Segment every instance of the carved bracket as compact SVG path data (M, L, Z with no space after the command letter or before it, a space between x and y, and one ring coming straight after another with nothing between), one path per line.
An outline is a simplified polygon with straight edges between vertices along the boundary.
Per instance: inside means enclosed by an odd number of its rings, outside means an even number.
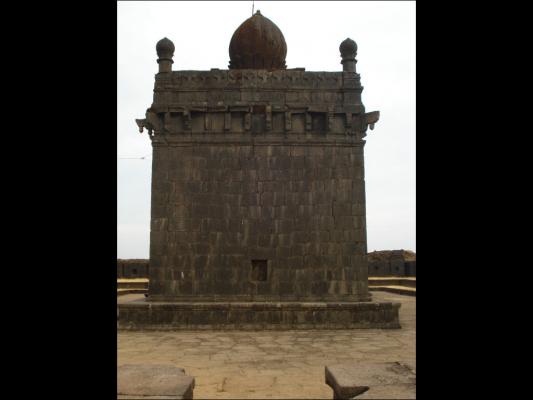
M252 121L252 117L251 110L248 110L245 115L244 118L244 127L246 131L249 131L251 128Z
M375 112L365 113L364 118L365 116L365 124L370 127L371 130L375 129L374 128L374 124L378 122L380 116L380 112L378 111L373 111Z
M153 135L152 134L153 129L148 123L146 119L135 119L135 121L137 124L139 128L139 132L142 134L145 127L148 131L149 136Z
M139 128L139 132L142 133L145 127L146 128L150 137L154 135L154 131L159 131L163 128L161 119L158 114L152 111L152 109L148 109L145 114L146 118L144 119L137 119L135 120Z
M227 131L231 130L231 112L227 111L224 115L224 130Z
M289 131L292 130L292 115L291 111L287 110L285 112L285 131Z
M265 108L265 112L266 128L268 131L272 130L272 107L271 105L267 105Z
M311 131L312 129L312 116L310 112L306 112L305 117L306 131Z
M183 121L185 130L191 130L191 114L189 110L187 109L186 108L183 112Z
M334 113L334 108L333 106L329 106L327 112L327 131L331 131L333 129Z

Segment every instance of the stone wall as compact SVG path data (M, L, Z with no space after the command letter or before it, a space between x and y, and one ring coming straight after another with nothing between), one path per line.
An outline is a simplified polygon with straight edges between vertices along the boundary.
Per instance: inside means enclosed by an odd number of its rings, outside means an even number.
M257 298L274 295L286 300L307 299L348 299L366 291L364 181L353 166L362 162L361 147L262 145L212 145L202 143L185 147L154 148L154 171L169 171L153 178L152 226L151 231L151 295L174 293L178 296L223 296L234 299ZM253 260L267 260L263 267L256 262L256 269L265 269L264 276L254 277Z
M393 276L392 271L391 273L390 263L387 261L368 261L368 276Z
M398 270L392 270L390 261L372 260L368 260L368 276L416 276L416 261L404 261ZM119 259L117 262L117 278L129 278L142 277L148 278L148 268L149 260L145 259L131 260L123 260Z
M413 261L414 253L410 252L406 252L403 250L394 250L390 251L385 251L373 252L368 254L368 276L416 276L416 260Z
M379 303L371 302L316 303L294 302L277 303L269 302L219 302L215 303L185 302L176 303L158 302L150 303L145 301L124 303L120 305L118 328L126 330L164 330L195 329L251 330L322 329L351 329L355 328L392 329L400 328L399 313L400 303L383 302Z
M117 278L148 278L149 270L149 260L143 259L117 259Z
M360 99L361 88L358 74L351 72L311 72L286 70L271 72L257 70L229 71L213 70L209 71L181 71L157 74L154 92L154 103L147 113L153 147L150 270L150 298L154 300L230 300L234 301L265 300L334 300L357 301L369 300L367 277L363 139L366 129L366 117Z
M405 275L406 276L416 276L416 261L406 261L404 265Z

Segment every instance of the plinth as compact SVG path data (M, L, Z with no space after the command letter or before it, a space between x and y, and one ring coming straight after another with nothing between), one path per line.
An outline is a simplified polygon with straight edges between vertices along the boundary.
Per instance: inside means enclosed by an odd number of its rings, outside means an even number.
M304 329L350 329L361 328L390 329L401 328L399 321L399 313L400 303L384 302L340 302L336 303L318 302L154 302L140 298L129 302L119 304L119 329L128 330L180 330L184 329L199 330L203 329L226 330L281 330Z

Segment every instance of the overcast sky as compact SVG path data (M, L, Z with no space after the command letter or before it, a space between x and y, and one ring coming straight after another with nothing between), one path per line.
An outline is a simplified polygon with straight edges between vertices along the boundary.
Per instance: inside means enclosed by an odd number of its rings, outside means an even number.
M389 1L384 2L316 1L255 1L255 9L274 22L283 32L288 48L286 62L288 68L304 67L308 71L341 71L339 44L349 36L358 44L357 69L364 87L362 98L367 111L380 110L380 120L373 131L368 130L365 158L367 209L368 250L395 249L408 249L416 251L415 212L415 138L416 132L415 109L415 2ZM152 103L154 78L158 68L155 46L158 40L166 36L175 43L174 70L208 70L212 68L227 69L229 59L228 48L231 37L236 28L252 14L252 1L136 2L118 1L118 84L117 91L118 113L117 139L118 149L118 227L118 258L149 258L151 167L151 144L146 132L140 135L134 120L142 117ZM147 157L142 160L129 158Z

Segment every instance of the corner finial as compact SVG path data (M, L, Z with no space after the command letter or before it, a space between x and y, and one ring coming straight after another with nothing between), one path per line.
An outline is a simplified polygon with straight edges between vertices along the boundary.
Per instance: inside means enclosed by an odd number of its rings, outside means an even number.
M347 38L341 43L339 48L341 55L342 59L341 64L343 64L343 71L355 72L355 65L357 61L355 58L357 53L357 45L355 41L349 38Z
M159 72L171 72L172 70L173 58L175 47L172 41L165 37L159 41L156 45L156 51L158 56Z

